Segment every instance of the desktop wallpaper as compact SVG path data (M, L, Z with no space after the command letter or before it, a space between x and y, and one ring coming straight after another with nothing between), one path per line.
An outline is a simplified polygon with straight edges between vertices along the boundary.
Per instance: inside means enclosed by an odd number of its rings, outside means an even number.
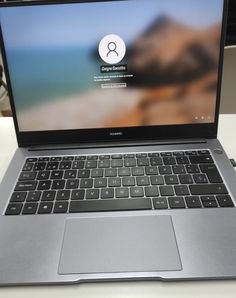
M223 0L130 0L122 1L98 2L33 6L4 7L0 8L0 19L18 124L20 131L48 131L53 130L166 125L214 122L221 28L223 5Z

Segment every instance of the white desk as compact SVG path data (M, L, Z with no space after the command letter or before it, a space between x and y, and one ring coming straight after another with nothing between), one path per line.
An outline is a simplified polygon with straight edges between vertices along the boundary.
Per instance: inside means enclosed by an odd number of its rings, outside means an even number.
M122 282L92 283L76 285L60 286L6 287L0 288L0 298L29 298L48 297L67 298L71 297L86 298L94 297L103 298L114 298L127 297L125 298L168 297L182 298L189 297L205 297L209 298L236 297L236 280L234 281L213 281L191 282L161 282L157 281L147 282ZM11 118L0 118L0 181L15 151L17 144L14 132L13 123ZM230 158L236 158L236 115L220 115L219 133L218 136L227 153Z

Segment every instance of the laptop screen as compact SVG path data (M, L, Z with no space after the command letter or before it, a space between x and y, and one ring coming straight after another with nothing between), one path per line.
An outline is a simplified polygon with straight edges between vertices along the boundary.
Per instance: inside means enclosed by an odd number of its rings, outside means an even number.
M4 44L12 95L18 126L20 132L68 130L149 126L177 125L211 123L215 121L219 59L222 23L223 0L131 0L129 1L113 1L40 5L29 5L5 7L0 9L1 27Z

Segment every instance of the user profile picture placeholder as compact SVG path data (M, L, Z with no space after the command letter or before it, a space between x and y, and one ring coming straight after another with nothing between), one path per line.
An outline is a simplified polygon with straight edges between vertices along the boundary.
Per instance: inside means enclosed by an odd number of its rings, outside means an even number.
M125 44L123 40L120 36L113 34L109 34L102 38L102 39L99 44L99 48L98 48L101 59L105 62L109 64L116 64L120 62L124 57L126 52L126 48Z

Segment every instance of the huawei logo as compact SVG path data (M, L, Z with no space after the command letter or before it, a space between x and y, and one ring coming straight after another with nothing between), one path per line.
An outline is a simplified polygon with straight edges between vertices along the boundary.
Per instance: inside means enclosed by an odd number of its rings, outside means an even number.
M123 132L110 132L109 135L112 136L122 136L123 134Z

